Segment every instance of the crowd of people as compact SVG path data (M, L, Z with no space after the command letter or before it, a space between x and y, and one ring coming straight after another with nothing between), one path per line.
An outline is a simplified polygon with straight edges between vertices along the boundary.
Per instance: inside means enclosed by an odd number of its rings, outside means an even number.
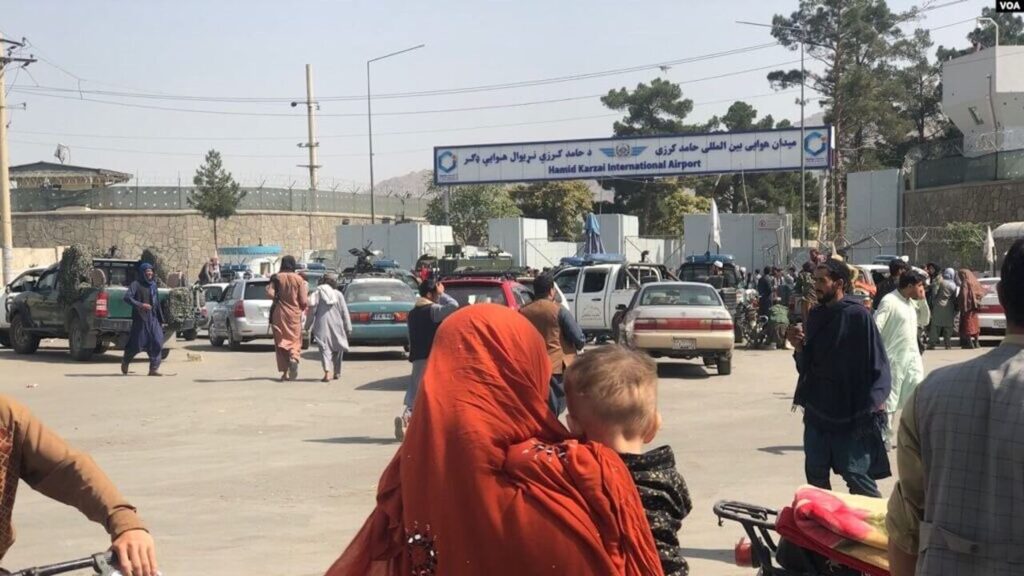
M470 306L462 311L437 280L424 279L409 319L411 375L396 433L404 440L379 482L376 507L352 542L328 571L328 576L467 574L563 574L686 575L689 570L676 534L693 505L670 446L644 451L661 429L656 365L647 355L610 343L580 354L585 339L574 319L555 303L551 275L535 278L536 300L518 312L499 306ZM890 498L887 518L891 574L1014 574L1024 542L1016 517L1024 476L1024 238L1005 254L997 294L1007 318L1007 335L1000 347L966 362L935 370L926 378L917 336L920 327L929 326L933 344L951 339L953 314L960 314L960 334L974 347L971 313L982 291L972 273L927 266L931 279L897 263L873 313L849 292L856 283L856 270L840 258L813 255L801 274L810 272L814 288L804 320L786 329L798 373L793 405L802 409L806 482L830 490L832 472L840 474L852 494L880 498L877 481L892 475L886 435L897 439L898 483ZM4 501L12 505L18 477L50 497L74 506L107 528L125 574L149 576L157 571L154 543L135 511L88 457L73 450L13 400L0 396L0 427L8 441L0 444ZM290 255L268 286L278 370L286 380L296 376L303 314L320 351L325 381L339 376L352 325L344 298L329 274L310 295ZM159 323L151 268L144 267L125 299L136 309L129 356L143 350L150 354L151 373L159 371ZM13 543L9 504L0 518L0 556Z

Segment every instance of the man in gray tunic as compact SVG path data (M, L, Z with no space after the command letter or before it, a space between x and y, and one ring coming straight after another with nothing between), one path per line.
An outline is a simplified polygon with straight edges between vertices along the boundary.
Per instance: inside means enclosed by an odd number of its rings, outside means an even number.
M907 402L898 432L898 483L890 499L887 516L891 576L987 575L1000 576L1024 573L1024 239L1018 239L1005 256L997 292L1007 318L1007 334L1001 346L976 359L934 371Z
M337 285L333 275L323 275L317 288L309 297L309 307L306 313L306 329L312 329L311 338L317 345L321 355L321 361L324 374L321 382L328 382L333 368L333 379L339 380L343 355L349 349L348 336L352 331L352 322L343 294L337 290Z

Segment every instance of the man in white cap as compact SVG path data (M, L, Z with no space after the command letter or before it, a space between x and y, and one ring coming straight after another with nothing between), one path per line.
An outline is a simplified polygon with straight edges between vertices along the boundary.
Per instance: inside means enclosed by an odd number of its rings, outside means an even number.
M713 264L710 277L708 279L709 284L716 289L720 289L723 288L724 280L724 264L720 261L716 260Z

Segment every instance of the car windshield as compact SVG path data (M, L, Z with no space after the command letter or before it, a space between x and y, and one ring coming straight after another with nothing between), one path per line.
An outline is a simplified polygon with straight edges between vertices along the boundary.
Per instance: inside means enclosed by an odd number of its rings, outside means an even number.
M683 285L668 285L664 286L650 286L645 288L640 299L640 306L721 306L721 301L716 291L709 286Z
M204 297L207 302L219 301L224 290L224 288L219 286L209 286L204 289Z
M712 276L712 265L696 264L685 264L680 271L679 280L689 282L696 282L709 283L708 278ZM727 288L737 287L737 281L736 272L734 267L724 267L722 277L723 275L722 287Z
M349 284L344 291L346 300L348 304L371 302L387 302L412 303L415 299L415 295L406 284L399 282L370 282Z
M504 291L500 285L486 284L479 285L467 285L445 286L445 292L456 300L460 306L464 306L479 303L492 303L502 305L507 305L507 300L505 296Z
M268 282L250 282L245 285L243 299L246 300L270 300L266 293Z

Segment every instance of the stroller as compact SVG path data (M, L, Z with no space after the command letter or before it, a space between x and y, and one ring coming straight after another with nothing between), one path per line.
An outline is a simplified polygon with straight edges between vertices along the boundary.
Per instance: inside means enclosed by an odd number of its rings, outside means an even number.
M794 518L792 508L786 507L780 511L736 501L718 501L713 509L721 527L725 519L740 523L747 536L735 546L735 564L758 569L758 576L890 576L888 571L818 544L802 533Z

